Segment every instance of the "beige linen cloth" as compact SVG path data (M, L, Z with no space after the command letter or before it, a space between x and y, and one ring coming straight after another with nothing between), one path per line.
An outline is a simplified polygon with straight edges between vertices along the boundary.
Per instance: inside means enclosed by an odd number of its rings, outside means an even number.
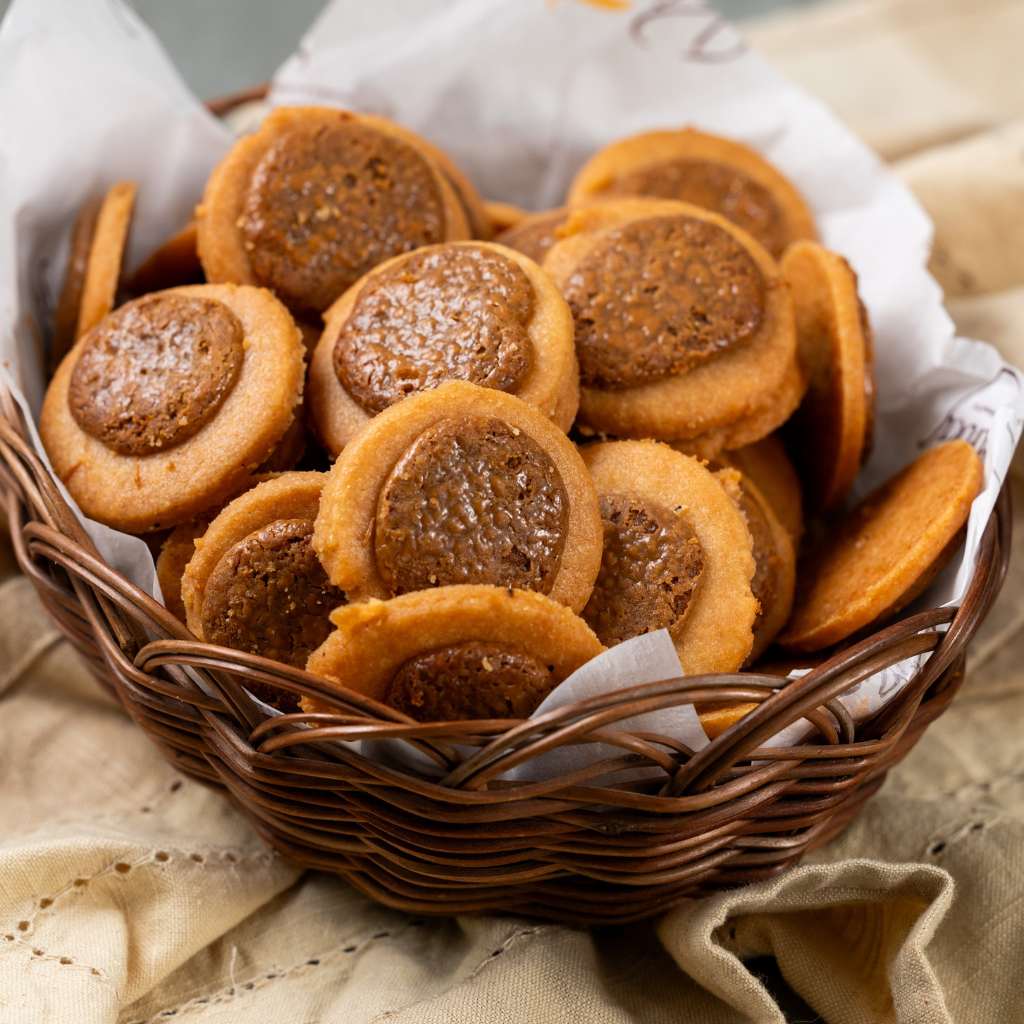
M375 906L332 877L298 871L270 852L222 797L177 775L93 682L44 617L27 582L14 575L7 558L0 600L0 1022L299 1024L393 1022L778 1022L785 1018L758 976L744 965L753 957L774 956L787 983L829 1024L1024 1021L1020 990L1024 934L1024 565L1015 564L1003 595L974 645L969 676L956 702L840 839L783 878L674 909L654 924L592 932L497 917L423 921ZM1010 0L861 0L802 11L753 27L752 41L787 72L818 94L901 170L937 221L936 268L963 332L992 340L1011 358L1024 363L1024 73L1021 68L1024 5Z

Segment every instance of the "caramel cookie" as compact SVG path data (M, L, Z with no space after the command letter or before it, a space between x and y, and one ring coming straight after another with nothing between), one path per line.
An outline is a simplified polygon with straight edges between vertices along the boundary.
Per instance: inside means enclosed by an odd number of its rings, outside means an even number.
M686 674L736 671L750 654L758 605L750 585L756 575L751 536L744 518L718 479L699 461L653 441L621 441L589 445L581 451L598 493L604 530L603 558L594 590L581 615L608 646L663 627L669 630Z
M48 372L51 376L76 339L82 297L89 258L101 204L100 198L93 198L83 203L78 212L71 233L63 283L55 311L51 345L48 356Z
M793 295L800 358L808 381L808 389L790 425L793 450L799 461L811 501L821 510L837 507L846 498L869 449L873 418L873 387L871 330L865 308L859 297L856 274L844 258L813 242L803 241L790 246L782 260L782 269Z
M235 285L196 285L154 293L127 303L98 323L65 358L48 388L41 415L40 433L55 472L86 515L123 531L141 533L171 527L190 520L239 492L282 440L292 423L303 392L303 361L300 335L286 309L267 290Z
M125 246L133 212L137 189L135 182L120 182L111 187L104 198L99 210L92 239L82 289L75 338L81 337L110 312L114 305L121 273Z
M189 560L193 557L197 538L201 537L209 525L210 520L204 517L175 527L161 544L159 554L156 560L156 573L165 607L183 623L186 621L186 613L182 597L182 579Z
M721 453L718 457L719 461L740 471L745 478L753 482L769 504L775 516L787 531L796 546L799 542L804 532L802 492L799 479L782 442L777 434L771 434L753 444Z
M238 141L212 174L197 213L199 255L208 280L264 285L274 291L296 314L311 317L323 311L374 266L394 256L425 245L471 236L465 210L449 179L422 141L387 121L320 107L281 107L271 112L256 133Z
M799 192L778 170L748 146L690 128L681 130L648 132L617 141L594 155L579 171L569 190L570 206L593 200L636 195L683 201L720 214L754 237L776 259L796 240L817 237L813 216Z
M559 230L561 238L543 262L572 309L581 377L580 419L588 428L617 436L689 441L706 457L721 449L753 442L783 422L797 405L804 386L797 355L791 299L776 263L758 243L724 218L687 204L646 199L625 199L576 210Z
M562 431L536 409L513 395L463 382L449 382L398 403L378 415L345 447L330 472L316 524L314 544L331 580L355 600L389 597L416 590L459 583L482 583L540 591L577 612L588 600L600 564L602 528L593 485L578 452Z
M195 550L184 572L182 595L189 629L202 640L280 661L295 667L304 667L311 652L324 642L331 631L328 613L345 602L343 591L331 585L310 543L326 474L292 471L261 483L225 506L195 543Z
M484 585L453 585L338 609L330 615L336 629L310 657L306 669L390 706L421 722L486 718L520 718L528 716L557 684L604 649L587 624L569 609L538 593ZM322 710L315 700L303 699L304 710Z
M840 522L803 570L793 615L778 643L796 651L812 651L828 647L904 607L922 591L957 548L973 502L983 484L982 463L972 446L957 439L929 449L869 496Z
M203 281L203 269L199 260L196 222L192 220L153 251L129 277L125 287L131 293L140 294Z
M759 607L753 623L753 645L747 659L748 664L756 661L767 648L788 620L792 608L796 578L796 551L791 537L776 515L771 505L753 480L737 470L726 468L715 473L744 518L751 537L755 568L750 587Z
M520 254L494 243L458 242L422 248L379 265L341 297L326 315L326 328L313 355L309 378L309 403L318 435L331 453L336 455L371 417L408 396L431 388L446 380L457 379L517 395L567 430L575 417L579 394L572 317L558 290L540 267Z
M537 262L542 263L548 252L558 240L557 230L565 223L569 212L564 208L557 208L527 215L518 222L497 236L497 241L526 255Z

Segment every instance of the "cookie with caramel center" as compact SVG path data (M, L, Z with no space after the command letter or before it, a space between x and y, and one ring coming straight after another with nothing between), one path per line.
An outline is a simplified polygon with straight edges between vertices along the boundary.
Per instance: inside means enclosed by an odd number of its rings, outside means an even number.
M717 478L699 461L653 441L621 441L588 445L581 450L600 498L605 537L601 571L583 616L607 646L663 627L669 630L686 674L737 671L750 654L758 605L751 588L756 569L750 532L743 516Z
M330 583L311 545L312 535L325 473L290 472L265 481L229 503L194 542L194 552L187 565L182 582L182 598L190 630L202 640L276 660L300 668L331 631L328 614L346 601L344 593ZM273 703L282 704L275 691ZM295 706L294 698L282 703Z
M957 549L973 501L983 486L982 462L970 444L959 440L942 443L926 451L855 507L825 538L822 546L802 568L794 612L779 642L793 651L814 651L836 644L879 620L898 611L919 594Z
M268 291L245 286L197 285L153 293L126 304L100 321L65 358L47 390L39 430L55 471L86 515L123 531L145 533L186 523L239 493L279 446L293 424L303 391L303 352L299 333L286 309Z
M447 380L460 380L517 395L568 430L578 408L578 375L571 316L561 295L541 268L518 253L493 243L456 242L423 248L381 264L349 290L327 313L326 326L312 358L309 380L309 400L315 428L328 450L336 454L371 417L410 395L426 391Z
M722 217L688 204L646 199L625 199L577 209L559 229L560 240L548 253L543 264L567 300L573 315L582 383L579 419L590 430L622 437L692 440L702 456L754 441L781 424L798 404L804 384L797 360L792 303L776 263L756 241Z
M337 609L330 617L336 629L309 658L307 670L391 706L422 722L489 718L520 718L528 716L556 685L605 648L584 621L563 605L535 592L483 585L452 585ZM303 700L305 710L326 710L308 698Z
M847 496L870 448L873 418L872 336L867 314L858 292L857 275L844 258L813 242L801 241L788 248L781 265L793 295L800 357L809 387L789 427L789 437L804 478L809 499L817 509L826 510L839 506Z
M354 600L389 597L415 590L461 583L480 583L538 591L578 611L586 603L599 568L602 531L595 491L579 454L563 432L535 408L513 395L463 382L449 382L395 404L376 416L344 449L330 471L317 520L314 545L332 580Z
M210 177L197 215L199 256L208 280L260 284L273 290L297 315L311 318L325 310L356 281L379 263L418 247L471 236L465 210L443 168L413 134L381 118L364 117L335 109L314 107L282 107L271 112L256 133L238 141Z
M647 132L616 141L595 154L580 170L569 189L570 206L594 200L638 196L682 201L718 213L758 240L773 257L779 259L789 244L799 239L817 237L813 216L798 190L774 166L749 147L735 141L688 128L680 130Z

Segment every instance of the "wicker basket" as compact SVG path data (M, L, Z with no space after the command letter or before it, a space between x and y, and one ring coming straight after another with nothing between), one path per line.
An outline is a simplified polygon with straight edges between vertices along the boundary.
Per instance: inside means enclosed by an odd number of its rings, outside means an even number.
M937 609L908 616L838 653L798 680L749 673L668 680L617 691L525 721L497 720L422 724L356 693L341 695L313 675L261 658L199 642L167 610L103 562L48 471L32 450L20 408L0 387L0 490L17 559L50 614L102 683L180 771L226 791L266 840L297 864L337 873L381 904L425 914L505 911L579 924L610 924L651 917L680 900L775 875L841 831L951 700L962 681L966 648L1002 586L1010 556L1010 490L1004 486L984 535L973 579L960 609ZM696 753L669 737L620 729L616 724L637 714L693 702L756 702L756 709ZM836 697L876 671L930 651L913 680L873 719L855 724ZM503 773L563 744L600 743L618 752L573 774L541 782L506 782ZM336 712L268 717L243 687L255 681L318 696ZM339 740L404 739L437 764L431 773L368 760ZM797 747L760 749L759 744L802 717L817 730ZM208 104L218 116L266 93L259 87Z
M0 485L17 560L58 625L128 712L182 772L224 789L270 843L296 863L337 873L381 903L420 913L508 911L582 924L617 923L653 915L684 898L775 875L839 832L951 700L962 680L966 648L1004 581L1010 546L1009 491L1004 488L984 536L976 569L962 607L911 614L835 655L798 680L753 674L675 679L611 693L525 721L498 720L420 724L363 696L328 690L317 677L268 660L198 642L163 607L102 562L47 470L27 443L25 424L9 393L0 394ZM758 707L696 754L666 736L620 730L616 723L638 713L695 701L757 702ZM872 673L923 652L931 652L912 681L872 720L855 724L836 697ZM561 744L592 742L615 748L610 756L574 774L534 783L502 781L503 772ZM437 773L383 766L337 741L405 738L437 763ZM317 695L336 712L267 717L243 687L253 681ZM761 750L758 744L801 716L811 720L817 733L798 746Z

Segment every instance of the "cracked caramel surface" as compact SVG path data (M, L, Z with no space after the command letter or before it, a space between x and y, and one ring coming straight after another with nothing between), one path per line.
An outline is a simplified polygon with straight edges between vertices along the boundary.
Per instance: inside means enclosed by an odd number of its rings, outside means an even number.
M238 224L254 278L275 291L292 309L321 312L361 276L385 259L444 239L446 227L444 202L437 181L437 174L427 158L408 142L358 123L346 122L333 125L317 124L289 129L276 138L259 160L248 183Z
M370 278L363 286L334 346L333 366L340 383L365 411L374 414L412 393L434 387L447 379L458 379L508 392L515 391L532 365L532 348L528 328L534 309L534 288L524 271L508 257L483 246L461 245L435 248L416 254Z
M604 545L601 569L592 595L582 615L603 643L610 646L632 637L663 628L672 629L684 620L704 570L704 554L697 536L683 517L655 500L628 494L612 493L600 495L600 504L604 530Z
M494 417L472 416L461 419L442 419L422 432L393 467L378 497L374 544L377 568L392 595L442 585L461 583L485 583L549 593L558 572L568 523L568 493L556 467L539 444L522 431Z
M573 313L582 384L591 388L621 389L682 374L747 341L758 331L764 315L765 283L760 268L741 243L716 223L678 214L637 219L606 232L600 243L584 256L566 280L563 292Z
M447 721L482 718L525 718L536 708L557 682L553 669L531 654L504 644L489 642L467 641L418 654L399 667L383 694L384 702L420 721Z
M120 455L141 456L171 448L194 436L214 416L239 377L244 357L242 324L226 305L216 300L173 293L158 293L130 302L102 320L83 341L69 381L68 402L73 419L83 431Z
M252 653L303 668L310 653L323 642L332 629L327 613L345 602L344 594L330 583L311 546L313 521L301 518L276 519L247 535L224 552L206 581L202 609L202 632L206 641Z

